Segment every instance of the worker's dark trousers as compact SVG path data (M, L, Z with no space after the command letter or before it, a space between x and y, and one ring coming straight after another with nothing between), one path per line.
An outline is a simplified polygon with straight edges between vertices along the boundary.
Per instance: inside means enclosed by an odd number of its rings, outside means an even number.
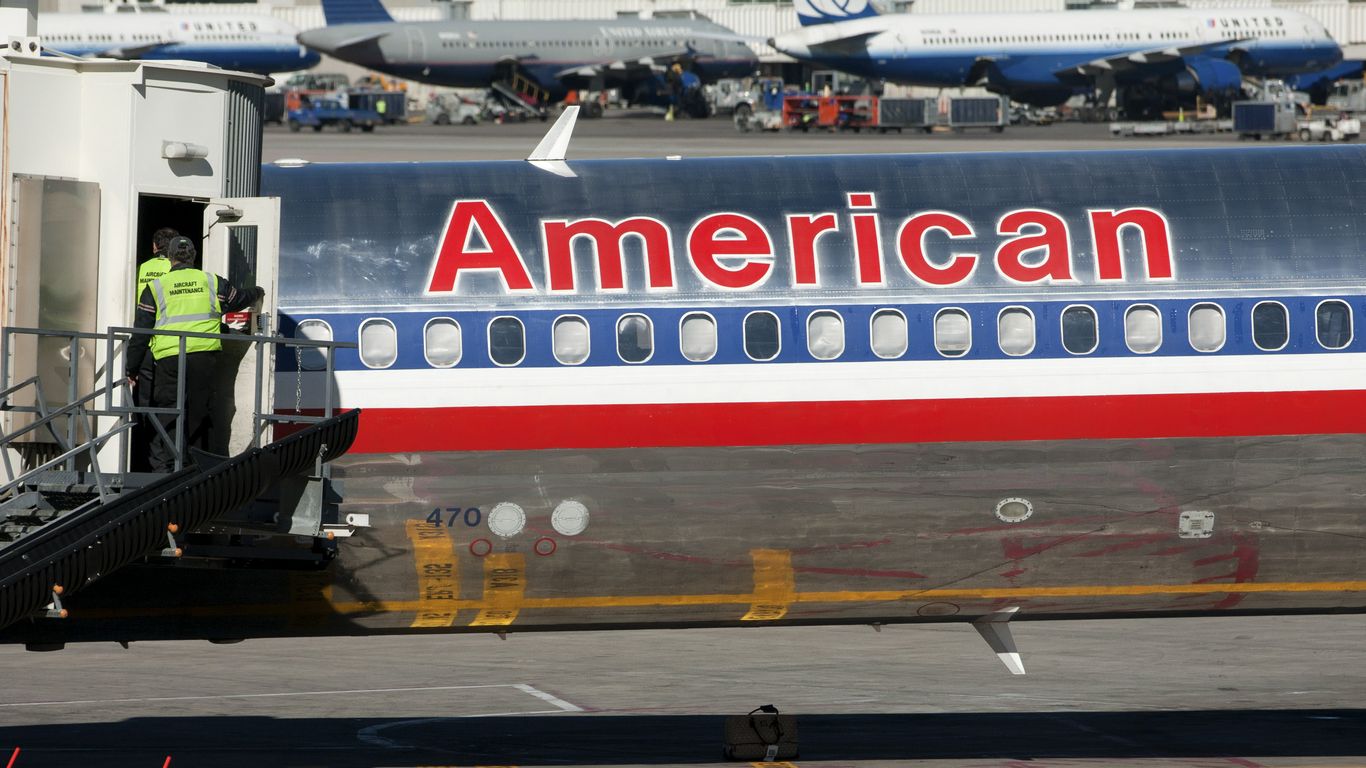
M189 463L189 448L208 449L211 426L210 408L213 397L213 388L219 352L195 352L185 356L185 440L186 456L182 466ZM173 355L157 361L155 367L155 381L153 389L153 404L157 407L176 408L178 381L178 358ZM175 470L175 455L174 443L168 446L158 433L153 440L150 456L153 471L168 472ZM157 416L171 440L175 440L176 419L174 413Z
M131 434L130 471L137 472L151 472L150 456L152 443L156 432L149 415L140 415L135 421ZM154 382L155 361L150 354L145 354L136 378L137 383L133 390L133 401L136 406L145 407L152 405Z

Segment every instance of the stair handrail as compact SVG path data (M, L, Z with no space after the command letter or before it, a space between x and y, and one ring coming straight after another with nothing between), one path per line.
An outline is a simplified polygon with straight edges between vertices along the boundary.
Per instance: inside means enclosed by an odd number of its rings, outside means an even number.
M256 349L256 372L251 445L257 448L267 426L278 423L314 424L331 417L338 406L335 388L334 349L357 349L358 343L258 334L230 333L210 333L112 326L102 333L12 326L0 329L0 405L6 411L36 415L35 421L11 433L0 432L0 456L9 481L0 488L0 497L42 472L65 462L68 470L75 470L75 458L88 449L91 454L91 467L99 476L97 454L110 440L118 436L120 473L127 467L129 433L137 417L145 415L161 438L174 447L176 471L185 466L184 424L186 343L191 338L252 343ZM264 403L264 377L275 375L274 365L266 371L266 345L324 349L326 359L323 416L273 413L274 403ZM179 383L175 408L133 405L120 362L132 338L137 335L160 335L178 338ZM9 384L12 338L21 335L64 338L70 342L68 403L49 411L42 390L41 376L35 375L15 384ZM58 457L26 471L16 479L7 448L13 441L46 425L63 452ZM94 386L89 394L78 396L79 346L80 341L102 341L106 344L102 386ZM19 406L9 403L15 393L30 385L36 388L35 406ZM96 435L92 417L114 417L118 425ZM158 415L175 415L175 436L173 441ZM77 444L77 418L85 421L87 439ZM55 426L58 419L67 418L67 439L62 438ZM97 477L102 497L104 493L103 480ZM102 372L94 371L97 380Z

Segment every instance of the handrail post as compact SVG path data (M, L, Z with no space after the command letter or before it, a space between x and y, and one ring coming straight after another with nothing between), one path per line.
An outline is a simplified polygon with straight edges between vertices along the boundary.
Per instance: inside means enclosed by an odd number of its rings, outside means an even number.
M325 375L325 395L324 414L325 418L331 418L333 414L333 408L334 358L334 350L329 349L326 354Z
M10 339L13 332L11 327L0 328L0 389L7 390L10 385L9 381L10 375L9 356Z
M177 410L175 461L174 467L177 472L184 467L186 407L185 402L185 393L187 358L187 337L181 334L178 339L178 353Z
M254 390L254 407L252 425L252 439L251 444L253 448L260 448L260 440L265 428L265 422L262 418L263 408L263 392L267 376L274 376L274 371L265 371L265 350L267 342L253 341L256 353L256 369L257 373Z
M79 340L75 335L70 336L68 374L69 372L68 391L68 403L74 403L78 397L78 370ZM78 421L75 413L67 415L67 428L68 444L73 446L77 444ZM75 456L71 456L66 463L66 470L75 472Z

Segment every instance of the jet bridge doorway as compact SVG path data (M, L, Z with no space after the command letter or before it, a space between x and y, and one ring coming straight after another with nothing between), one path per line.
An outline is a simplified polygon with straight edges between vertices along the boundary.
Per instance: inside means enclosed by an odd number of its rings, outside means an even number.
M267 289L265 304L225 316L224 332L272 334L276 263L278 258L279 202L274 198L189 198L144 194L139 196L135 247L138 264L151 257L151 237L160 227L170 227L192 240L199 255L197 267L226 278L234 284L246 288L257 285ZM224 456L236 455L251 446L256 438L268 443L272 437L265 425L253 423L258 404L269 410L273 400L273 350L257 360L252 344L225 342L218 367L213 408L209 451ZM262 402L254 402L259 391Z

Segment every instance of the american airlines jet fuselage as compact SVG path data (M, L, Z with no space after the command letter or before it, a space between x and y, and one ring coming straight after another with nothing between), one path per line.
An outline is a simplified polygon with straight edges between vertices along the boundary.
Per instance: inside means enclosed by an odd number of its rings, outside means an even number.
M306 69L318 64L321 56L295 41L299 30L283 20L261 15L138 13L123 14L82 13L78 14L43 14L39 15L38 32L47 47L74 55L159 60L169 59L199 61L228 69L266 74Z
M354 446L333 466L345 489L342 510L368 523L332 548L269 560L269 547L244 568L128 567L79 594L66 621L15 623L0 638L12 642L587 628L962 621L1010 611L1022 619L1366 610L1366 335L1353 332L1366 312L1366 149L1357 147L574 161L552 173L526 162L269 166L262 192L281 198L280 330L359 344L336 352L331 381L321 355L279 357L277 410L319 409L329 385L362 421Z
M1205 73L1189 71L1194 60L1234 63L1243 75L1279 77L1320 70L1340 61L1341 49L1321 24L1305 14L1273 8L1247 10L1207 10L1171 9L1005 14L920 15L908 14L887 15L813 24L779 36L773 41L776 48L797 58L863 75L911 84L951 87L986 81L997 90L1013 93L1050 92L1053 99L1108 73L1121 84L1164 77L1200 77ZM1205 79L1228 80L1235 72L1208 73ZM1227 83L1192 83L1196 86L1223 85Z

